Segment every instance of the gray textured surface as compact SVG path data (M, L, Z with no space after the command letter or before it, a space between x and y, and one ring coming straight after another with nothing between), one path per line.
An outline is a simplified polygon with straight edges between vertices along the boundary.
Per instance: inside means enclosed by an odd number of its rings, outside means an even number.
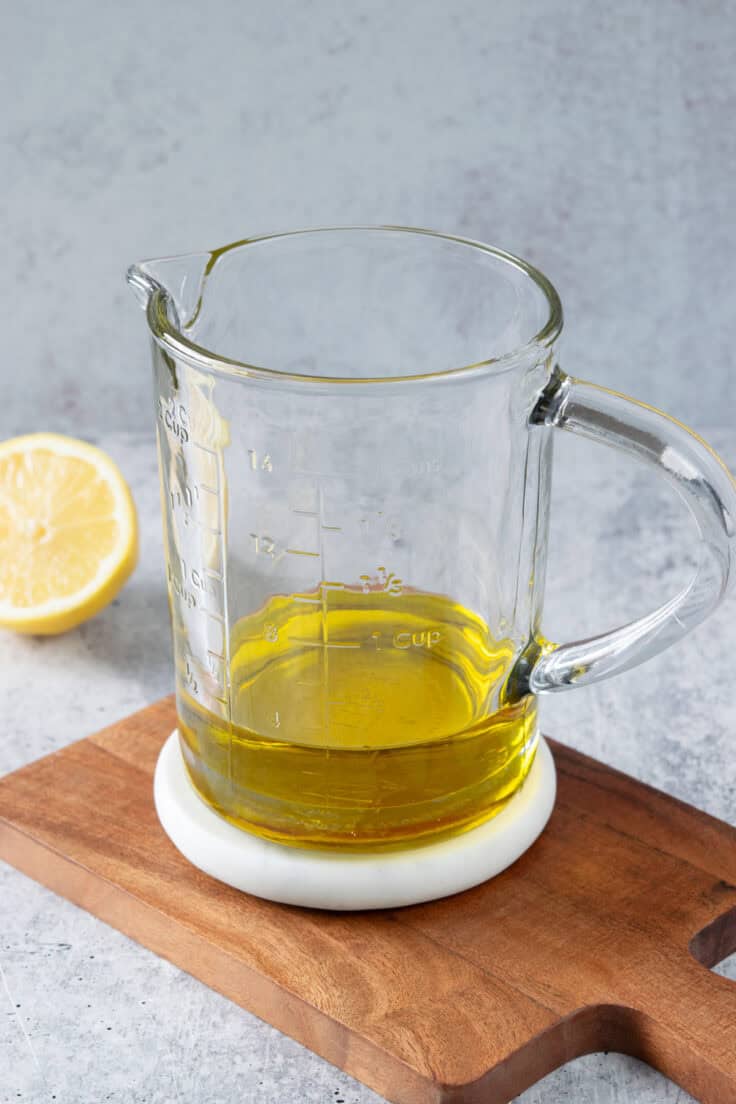
M7 867L0 867L0 1102L87 1104L303 1104L370 1104L379 1098L205 987ZM71 635L43 641L0 634L0 680L6 709L0 747L0 773L13 769L150 702L171 688L171 672L154 451L147 437L117 435L100 437L130 479L141 518L141 565L114 605ZM734 598L680 646L615 681L556 697L543 705L546 730L729 821L736 822L736 697L733 686ZM547 629L556 638L613 625L672 592L681 576L680 541L687 547L688 527L676 498L647 473L601 448L562 438L556 464ZM687 1096L653 1071L620 1056L591 1056L557 1072L519 1099L524 1104L555 1104L584 1100L591 1104L685 1104ZM728 461L736 466L736 440L723 431L710 435Z
M138 429L148 393L141 324L121 277L130 260L220 245L249 233L336 221L401 222L463 233L511 248L540 265L560 288L568 318L565 363L569 370L632 392L703 424L719 422L735 400L733 296L736 26L729 0L606 4L569 0L465 0L277 1L266 3L127 0L125 5L69 0L61 16L50 0L8 6L0 47L3 191L0 219L5 383L0 426L10 432L29 428Z
M266 4L71 0L62 10L45 1L8 8L0 44L1 141L4 337L0 433L47 428L104 438L134 484L143 527L142 565L114 608L63 640L0 639L0 677L5 705L0 771L9 770L143 705L170 687L170 665L152 447L108 431L149 428L149 383L142 320L121 280L129 260L217 244L251 232L336 221L403 222L457 231L507 246L540 265L558 285L568 313L564 366L666 407L701 429L734 422L733 305L736 25L728 0L697 4L626 1L614 6L563 0L351 3L279 1ZM0 871L0 1101L128 1104L376 1101L373 1095L184 975L8 869ZM548 730L731 821L735 804L732 602L678 649L617 681L554 700L545 707ZM614 623L675 586L678 509L629 467L567 443L560 451L548 625L553 637ZM590 1057L563 1070L523 1097L524 1104L676 1104L686 1096L640 1065L620 1058ZM713 434L732 465L736 459L732 433Z

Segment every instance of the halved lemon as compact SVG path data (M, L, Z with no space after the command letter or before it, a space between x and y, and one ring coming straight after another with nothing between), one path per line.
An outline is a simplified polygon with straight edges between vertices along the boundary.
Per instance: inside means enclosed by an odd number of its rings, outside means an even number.
M104 452L82 441L54 434L40 433L14 438L0 443L0 626L20 632L47 635L60 633L72 628L96 614L114 598L135 567L138 547L136 510L128 487L118 467Z

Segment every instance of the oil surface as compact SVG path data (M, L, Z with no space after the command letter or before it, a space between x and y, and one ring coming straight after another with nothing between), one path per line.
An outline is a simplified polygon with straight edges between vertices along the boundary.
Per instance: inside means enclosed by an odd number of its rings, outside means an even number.
M510 640L493 640L481 618L441 596L412 591L394 595L343 588L331 592L325 583L318 592L272 598L261 610L238 621L231 636L230 693L232 722L208 712L180 690L178 704L184 754L192 780L203 798L227 819L261 836L303 846L395 847L473 827L498 812L527 775L536 747L536 700L504 702L504 687L515 655Z

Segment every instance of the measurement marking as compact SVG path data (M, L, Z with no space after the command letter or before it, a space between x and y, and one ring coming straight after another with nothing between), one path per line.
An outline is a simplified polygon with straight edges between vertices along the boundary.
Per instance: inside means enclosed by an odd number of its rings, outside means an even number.
M320 554L319 552L309 551L300 549L288 548L285 551L289 554L312 557L319 558Z
M195 441L192 441L192 446L216 458L217 458L217 454L216 450L214 450Z
M317 517L318 515L316 511L306 510L296 508L292 508L292 513L302 516L313 517Z
M345 589L345 584L341 582L337 581L324 581L319 584L320 588L329 589L340 590Z
M223 625L225 624L225 617L213 611L206 609L204 611L205 615L217 621Z
M312 604L321 605L321 599L317 598L312 598L301 595L294 595L292 600L307 604Z
M213 696L213 700L218 702L223 708L227 709L228 703L226 699L218 698L220 697Z
M213 527L206 525L202 522L197 519L194 519L194 524L199 528L211 534L218 536L222 535L220 528Z
M200 490L206 491L216 496L218 495L217 489L203 483L199 483L198 486Z
M322 524L321 528L326 531L341 532L343 527L339 526L333 526Z
M212 657L223 662L225 661L225 657L219 653L208 649L207 654Z
M335 642L315 641L292 637L290 639L295 643L307 647L312 647L330 649L350 649L362 647L361 642Z
M221 582L224 580L224 575L211 569L204 569L204 574Z

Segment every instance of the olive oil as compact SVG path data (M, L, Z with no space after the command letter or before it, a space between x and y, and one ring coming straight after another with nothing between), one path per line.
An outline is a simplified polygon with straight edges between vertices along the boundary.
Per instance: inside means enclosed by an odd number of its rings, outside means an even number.
M402 847L474 827L497 813L526 777L536 749L536 704L533 697L508 702L504 689L516 654L510 640L494 640L481 618L443 596L405 590L397 594L326 585L303 595L278 596L236 624L231 634L229 679L231 718L218 717L180 691L178 706L184 757L194 785L210 806L235 824L261 836L299 846L346 848Z

